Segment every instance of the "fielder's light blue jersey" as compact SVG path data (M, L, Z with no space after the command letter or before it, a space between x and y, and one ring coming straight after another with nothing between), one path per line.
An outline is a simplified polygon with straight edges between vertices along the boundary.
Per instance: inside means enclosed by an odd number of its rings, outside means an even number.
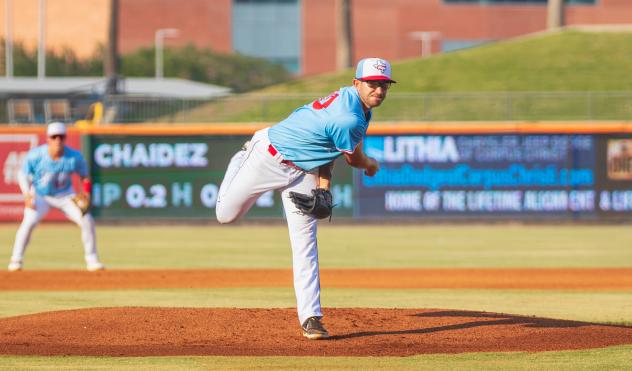
M30 177L33 186L37 194L45 196L52 196L69 193L72 186L71 177L73 173L77 173L80 177L88 177L88 172L87 165L83 157L80 152L69 147L65 146L63 155L57 160L53 160L48 153L48 144L44 144L33 149L28 152L22 168L23 173Z
M371 116L370 110L365 117L362 103L355 87L351 86L343 88L327 97L310 103L295 110L289 117L270 128L268 134L270 142L280 152L284 159L291 161L300 167L308 171L332 161L344 152L352 153L360 141L365 137Z

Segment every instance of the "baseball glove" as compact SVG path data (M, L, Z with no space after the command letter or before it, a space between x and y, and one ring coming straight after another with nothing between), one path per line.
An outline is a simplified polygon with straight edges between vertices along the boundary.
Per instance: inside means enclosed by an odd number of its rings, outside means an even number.
M90 197L84 193L73 195L71 199L77 206L81 211L83 216L89 212L91 204L90 199Z
M331 218L333 207L334 209L333 201L333 197L330 191L322 188L318 188L311 191L312 195L308 195L291 191L289 195L291 199L302 214L307 215L311 215L318 219Z

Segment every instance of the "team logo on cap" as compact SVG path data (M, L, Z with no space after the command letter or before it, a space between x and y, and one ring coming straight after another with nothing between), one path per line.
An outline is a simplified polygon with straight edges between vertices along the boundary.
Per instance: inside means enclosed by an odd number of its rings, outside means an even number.
M387 65L381 60L377 60L375 64L372 66L383 74L384 74L387 68Z

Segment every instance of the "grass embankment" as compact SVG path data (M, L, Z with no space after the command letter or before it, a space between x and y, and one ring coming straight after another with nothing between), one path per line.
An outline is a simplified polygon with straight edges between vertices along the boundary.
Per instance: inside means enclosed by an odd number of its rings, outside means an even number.
M424 59L414 59L393 63L393 76L398 82L390 92L390 96L383 106L375 110L374 121L421 120L524 120L626 119L632 115L629 106L632 99L632 94L616 95L589 95L584 92L611 92L632 91L632 81L621 77L632 75L632 33L601 33L566 31L517 39L434 56ZM350 69L337 73L307 77L196 108L182 115L182 119L191 122L236 122L265 121L274 122L282 119L299 106L350 83L354 71ZM474 96L405 96L411 93L460 93L488 92ZM550 95L534 96L523 96L519 92L546 92ZM579 92L574 95L555 96L555 92Z

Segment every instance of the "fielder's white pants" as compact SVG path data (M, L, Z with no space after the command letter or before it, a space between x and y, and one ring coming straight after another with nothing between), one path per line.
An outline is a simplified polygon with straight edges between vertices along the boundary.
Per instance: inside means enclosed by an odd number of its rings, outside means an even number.
M274 156L269 153L268 128L255 133L247 148L233 156L219 190L216 207L217 220L221 223L230 223L244 215L254 204L259 196L270 190L280 190L292 248L294 286L297 303L298 318L301 324L308 318L314 316L322 316L320 301L320 286L317 241L317 220L313 217L301 214L289 197L289 191L311 194L311 190L317 187L318 175L314 172L306 172L281 163L283 159L279 152Z
M81 211L78 207L71 199L74 193L60 196L45 196L35 195L34 201L35 205L35 209L25 207L23 220L17 232L11 260L14 261L23 261L25 250L30 240L32 232L41 219L47 214L51 207L54 207L62 210L68 219L78 225L81 229L81 235L84 248L84 256L87 264L95 263L99 262L96 246L95 229L95 223L93 218L90 214L82 215Z

